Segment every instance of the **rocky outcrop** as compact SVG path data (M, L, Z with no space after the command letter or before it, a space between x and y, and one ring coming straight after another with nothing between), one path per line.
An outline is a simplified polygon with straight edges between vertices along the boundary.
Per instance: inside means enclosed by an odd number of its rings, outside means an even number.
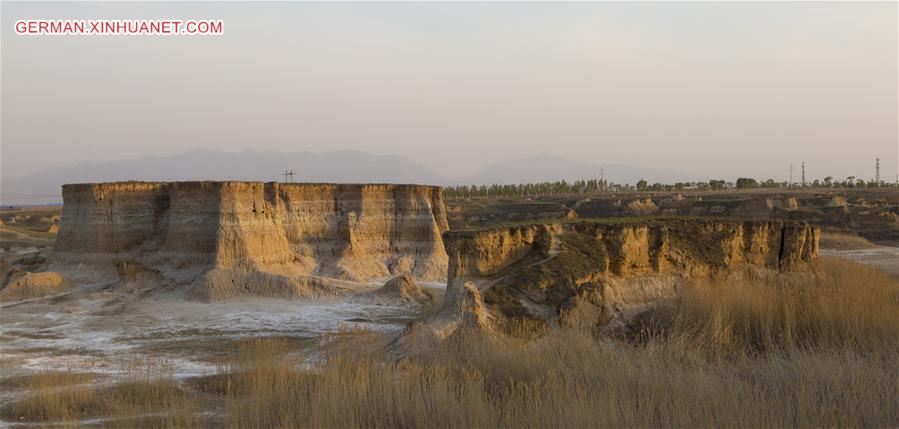
M751 269L790 270L817 257L820 230L803 222L777 221L742 221L701 219L649 218L644 221L597 220L501 227L481 230L448 232L444 237L449 257L448 281L444 307L431 322L437 332L446 335L462 320L462 303L470 300L472 285L482 298L488 314L485 318L503 322L535 322L548 326L576 323L602 324L629 307L672 296L685 278L732 272L744 266Z
M71 273L76 280L90 283L117 278L116 266L125 260L156 271L170 283L191 285L194 297L215 300L237 295L306 296L332 293L327 279L359 281L386 277L400 269L411 271L415 277L432 280L445 278L447 258L441 236L448 228L440 188L414 185L291 184L251 182L126 182L118 183L63 185L64 210L51 265Z
M433 304L433 297L422 289L422 287L416 282L414 277L409 273L403 273L388 280L383 287L375 291L373 294L377 299L386 299L417 306L424 306Z
M145 266L139 262L127 261L123 261L117 264L117 269L120 282L116 285L118 289L123 289L129 291L138 291L160 287L165 284L165 278L158 270Z
M626 214L632 216L646 216L656 214L660 208L653 202L652 198L638 198L628 201L623 204Z
M19 300L39 297L61 293L66 291L71 288L71 284L67 281L58 272L42 272L34 273L21 271L9 274L5 285L0 291L0 301L6 301Z
M440 311L429 319L428 324L433 332L440 338L447 338L461 328L489 331L493 331L491 319L479 289L475 283L469 281L454 285L453 289L448 288L443 307Z

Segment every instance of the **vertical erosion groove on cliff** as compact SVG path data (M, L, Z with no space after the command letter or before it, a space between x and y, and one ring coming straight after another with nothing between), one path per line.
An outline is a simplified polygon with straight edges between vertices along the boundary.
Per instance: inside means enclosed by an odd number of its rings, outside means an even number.
M293 184L250 182L175 182L159 183L127 182L120 183L63 185L64 216L51 262L76 280L100 282L116 274L116 264L132 261L159 271L171 285L191 285L193 297L216 300L238 295L280 296L285 297L326 295L340 292L336 279L359 282L408 271L421 280L444 280L448 261L441 235L448 230L441 189L432 186L375 184Z
M448 282L444 307L430 321L438 334L448 335L465 316L464 308L473 285L483 300L490 318L506 322L534 322L546 326L585 322L594 326L609 322L613 316L673 295L688 278L722 275L739 275L752 272L763 274L772 270L792 270L817 258L820 229L798 221L741 221L721 219L649 218L644 221L590 220L562 223L508 226L481 230L448 232L444 237L449 258Z

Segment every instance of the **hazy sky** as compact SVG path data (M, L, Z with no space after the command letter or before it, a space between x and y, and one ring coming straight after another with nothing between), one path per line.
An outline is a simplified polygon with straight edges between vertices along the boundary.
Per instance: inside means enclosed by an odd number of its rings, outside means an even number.
M2 92L2 176L19 176L53 166L182 152L197 147L233 151L248 149L287 151L349 149L404 155L448 176L470 174L492 162L546 152L576 160L677 168L701 177L746 175L786 179L788 164L806 160L810 177L873 176L874 157L882 158L882 176L894 179L897 161L897 3L337 3L10 3L2 1ZM224 36L94 37L55 36L29 37L14 35L13 21L24 18L137 19L143 18L224 19Z

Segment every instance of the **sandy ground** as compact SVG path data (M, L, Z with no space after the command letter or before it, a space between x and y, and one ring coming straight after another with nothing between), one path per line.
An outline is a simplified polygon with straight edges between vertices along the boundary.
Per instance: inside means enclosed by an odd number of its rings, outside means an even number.
M821 249L819 253L823 256L833 256L851 260L875 267L891 274L895 275L899 275L899 247L876 246L871 248L855 250L843 250Z
M182 292L156 292L132 301L126 306L113 305L109 294L75 292L56 296L6 304L0 307L0 372L3 378L50 370L56 371L69 369L94 372L112 377L124 375L127 368L148 359L165 366L172 376L182 378L214 374L219 364L244 340L262 337L276 337L287 341L293 350L305 359L314 359L328 334L355 327L398 333L410 322L422 318L430 309L419 309L398 304L380 303L354 296L325 302L319 301L254 298L238 298L218 303L203 303L186 300ZM0 392L0 407L25 392ZM435 295L443 296L442 285L423 284Z

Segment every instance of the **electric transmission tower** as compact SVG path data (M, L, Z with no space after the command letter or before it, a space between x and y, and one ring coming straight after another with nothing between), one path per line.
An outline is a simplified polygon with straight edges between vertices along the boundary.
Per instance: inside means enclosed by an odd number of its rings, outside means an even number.
M806 187L806 180L805 163L806 162L802 161L801 168L801 185L802 187Z
M876 166L875 171L876 169L875 179L875 183L879 184L881 183L880 174L880 162L879 158L876 158Z

